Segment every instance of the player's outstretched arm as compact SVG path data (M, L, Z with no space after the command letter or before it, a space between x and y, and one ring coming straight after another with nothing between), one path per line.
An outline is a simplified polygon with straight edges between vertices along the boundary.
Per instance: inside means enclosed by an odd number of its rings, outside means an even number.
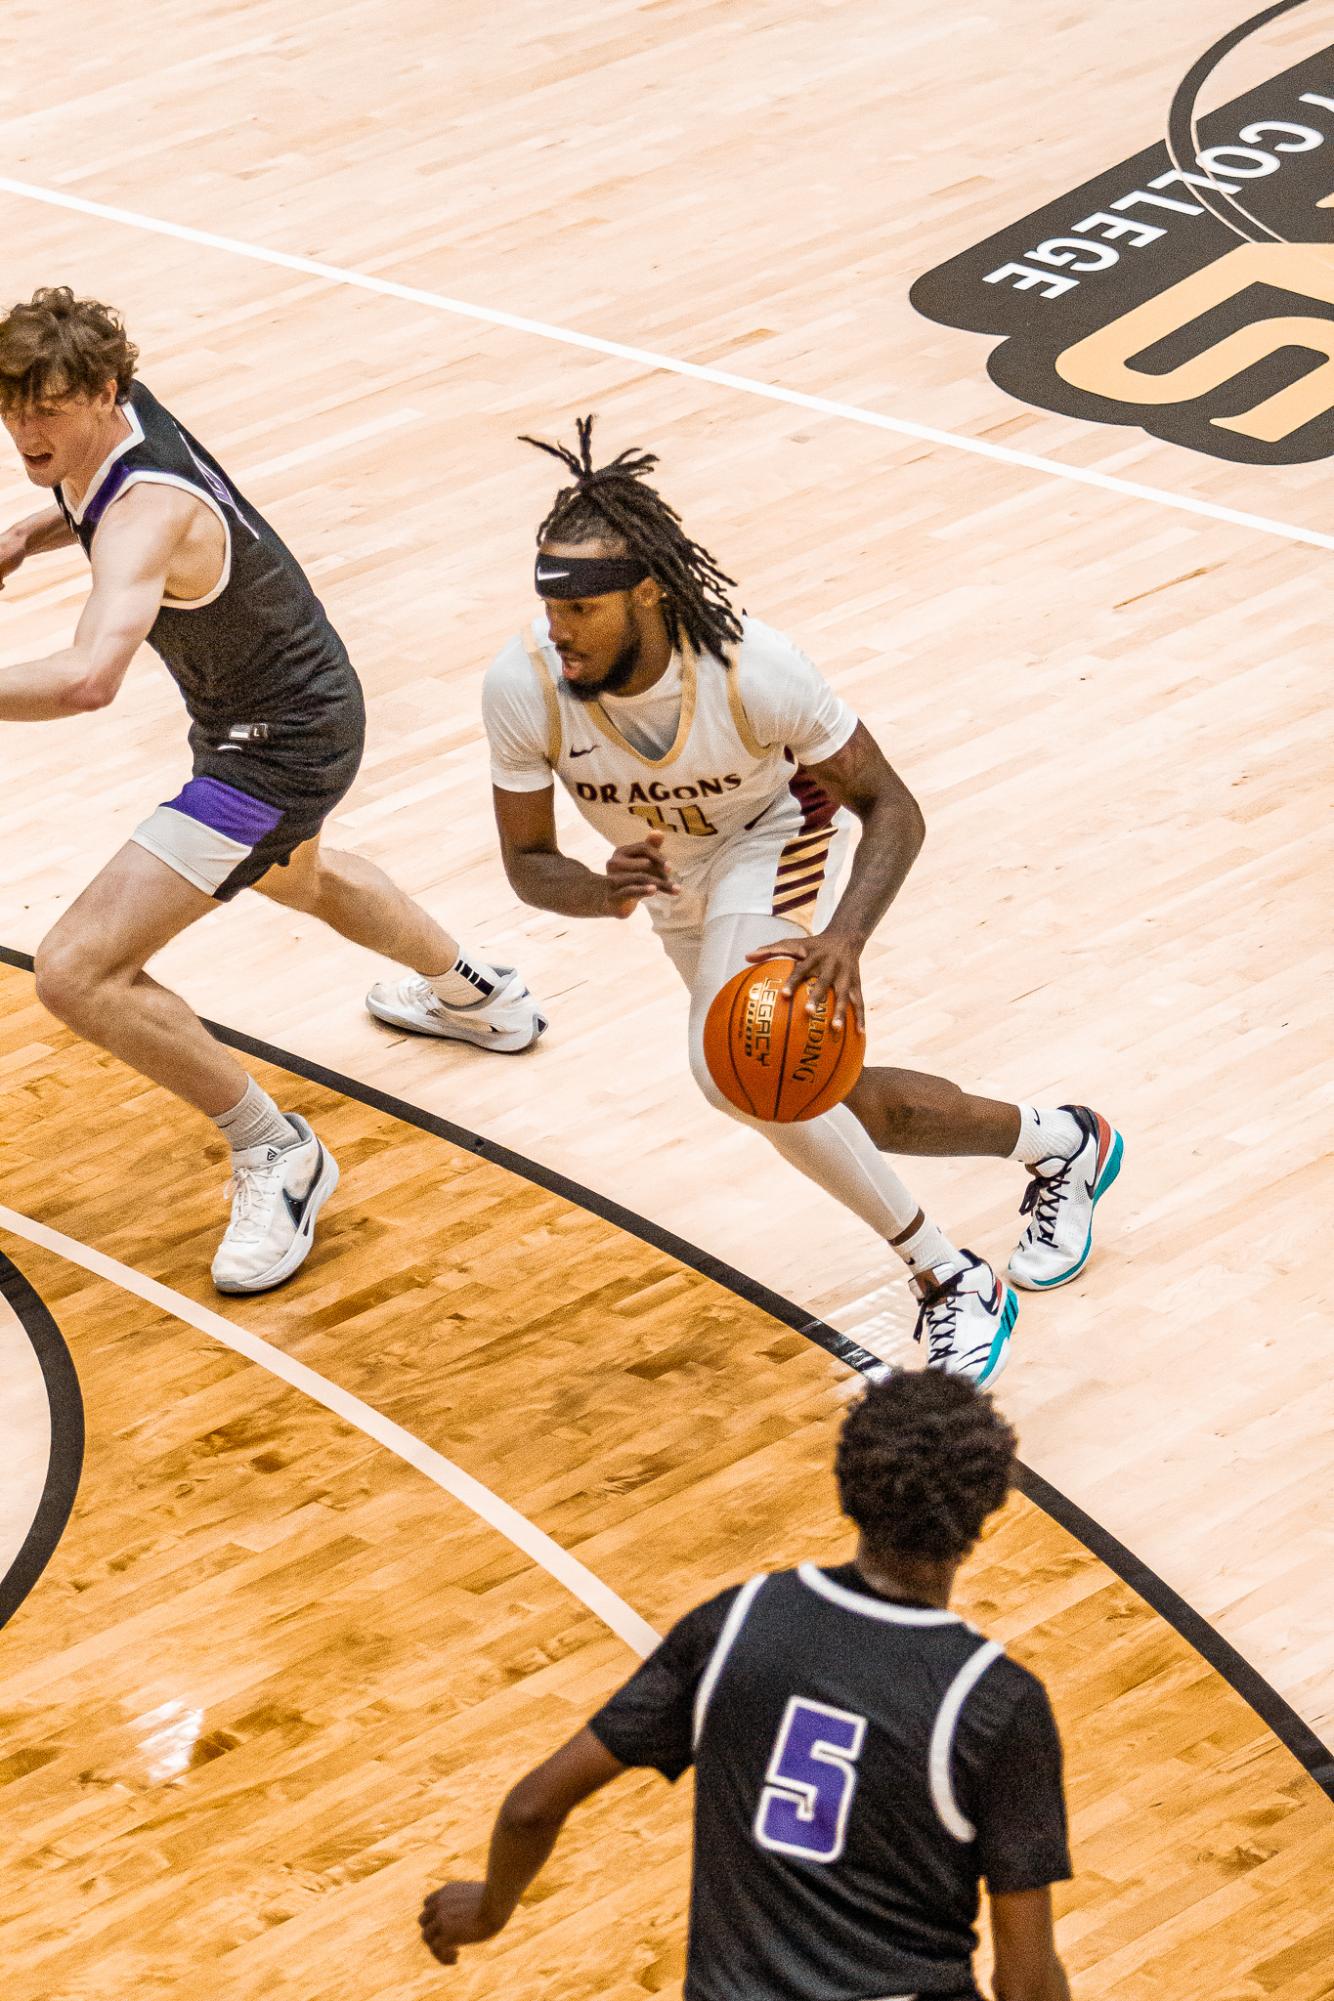
M523 1778L505 1798L493 1828L485 1882L450 1882L427 1896L418 1921L424 1942L441 1964L455 1964L460 1946L483 1942L502 1931L524 1893L550 1855L569 1813L582 1801L628 1769L606 1749L587 1726L557 1752Z
M995 1895L991 1899L991 1923L995 1960L993 1981L995 2001L1071 2001L1069 1984L1055 1947L1050 1888Z
M0 719L12 721L48 720L105 707L115 696L137 650L154 623L163 595L170 564L188 524L189 499L157 486L128 493L105 518L94 541L92 559L93 587L78 623L72 646L45 658L0 670Z
M31 556L71 545L76 539L59 507L53 506L18 522L0 532L0 591L4 588L5 581Z
M650 832L644 840L614 850L603 874L560 852L554 816L554 788L521 792L494 787L493 798L503 860L510 885L525 903L565 915L580 917L628 917L640 901L657 893L678 894L670 870L661 855L662 835Z
M898 893L922 845L926 828L919 806L862 722L847 742L834 756L805 768L825 792L852 811L863 825L845 890L825 930L806 939L786 937L748 953L751 962L779 956L796 958L798 964L784 991L791 993L802 980L812 980L811 1006L828 990L835 994L835 1026L841 1026L844 1009L849 1006L864 1028L864 1007L860 984L860 956L870 935Z

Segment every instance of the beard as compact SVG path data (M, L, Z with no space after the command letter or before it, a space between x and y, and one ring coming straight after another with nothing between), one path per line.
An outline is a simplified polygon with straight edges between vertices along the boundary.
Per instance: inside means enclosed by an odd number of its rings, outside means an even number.
M578 701L587 704L597 701L604 695L618 693L632 677L639 664L642 650L641 636L635 631L628 637L619 650L611 666L597 683L565 683L566 690Z

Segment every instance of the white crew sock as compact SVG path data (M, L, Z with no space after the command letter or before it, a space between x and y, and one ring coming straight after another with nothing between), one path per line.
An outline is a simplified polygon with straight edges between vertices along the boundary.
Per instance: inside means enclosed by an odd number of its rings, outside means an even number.
M501 974L486 961L461 949L452 967L442 974L427 976L427 982L440 1000L448 1006L464 1008L481 1005L493 998L503 982Z
M1032 1168L1052 1159L1069 1160L1079 1151L1085 1136L1074 1116L1063 1108L1037 1110L1031 1105L1019 1104L1021 1123L1019 1138L1011 1157Z
M892 1245L916 1277L925 1277L938 1272L943 1265L950 1270L962 1269L965 1262L961 1254L939 1228L928 1219L908 1238Z
M241 1099L232 1109L216 1118L214 1122L225 1136L234 1153L257 1147L276 1147L283 1150L299 1142L300 1136L266 1092L251 1078Z

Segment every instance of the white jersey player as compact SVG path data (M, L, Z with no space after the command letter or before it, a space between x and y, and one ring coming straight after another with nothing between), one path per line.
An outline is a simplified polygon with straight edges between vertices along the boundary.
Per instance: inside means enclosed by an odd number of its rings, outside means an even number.
M483 699L500 841L510 882L527 903L569 915L626 917L642 902L690 993L690 1068L710 1103L759 1129L786 1159L861 1217L909 1265L930 1365L988 1383L1003 1367L1017 1308L1014 1292L979 1256L956 1248L920 1208L881 1151L1014 1157L1028 1168L1027 1225L1008 1267L1016 1285L1046 1289L1074 1277L1089 1256L1093 1207L1119 1171L1121 1136L1085 1106L1039 1110L971 1096L944 1080L903 1070L867 1069L846 1104L802 1124L748 1120L719 1093L703 1060L703 1022L717 990L749 960L791 955L806 978L862 1017L859 954L905 878L924 836L921 812L867 730L791 640L730 607L727 578L645 479L654 457L625 454L601 470L590 462L591 418L579 423L579 453L546 445L574 474L539 531L535 586L545 609L487 671ZM602 875L559 851L552 788L557 777L613 850ZM862 826L845 889L839 890L839 869L854 821Z
M727 670L711 655L701 659L684 635L656 682L641 693L604 694L591 704L578 689L582 662L565 667L545 610L496 658L485 680L483 702L496 786L506 791L549 792L554 772L586 818L617 850L656 835L655 851L675 890L645 898L649 915L677 963L695 952L706 923L773 912L802 929L819 928L829 912L854 817L803 773L850 743L857 721L790 640L754 619L745 618ZM555 580L555 562L544 564L543 587ZM572 616L552 603L556 620Z

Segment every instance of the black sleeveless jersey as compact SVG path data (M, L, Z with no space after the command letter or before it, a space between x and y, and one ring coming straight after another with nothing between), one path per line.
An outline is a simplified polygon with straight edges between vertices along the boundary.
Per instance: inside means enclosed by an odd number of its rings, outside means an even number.
M850 1565L829 1572L807 1566L761 1578L690 1613L590 1725L602 1743L626 1764L652 1764L673 1779L692 1761L696 1770L694 1861L686 1994L690 2001L889 2001L889 1997L975 1996L972 1968L980 1879L999 1893L1042 1887L1069 1875L1059 1739L1042 1684L955 1614L879 1598Z
M55 498L85 552L90 553L98 525L115 499L138 482L165 484L190 492L213 511L224 528L227 544L222 578L208 597L189 604L164 603L147 637L179 687L191 720L191 741L197 750L226 740L230 731L264 726L269 755L325 763L359 743L363 722L361 691L348 655L297 560L265 519L250 505L215 459L177 421L141 382L135 382L121 408L132 432L104 461L76 511L56 487Z

